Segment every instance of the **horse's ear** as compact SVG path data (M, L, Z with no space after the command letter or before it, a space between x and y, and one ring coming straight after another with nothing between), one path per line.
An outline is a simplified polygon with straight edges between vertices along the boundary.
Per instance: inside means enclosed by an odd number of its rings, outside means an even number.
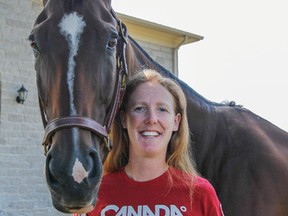
M106 9L107 7L110 11L111 7L111 4L112 0L105 0L103 1L106 6Z
M44 7L48 1L49 0L42 0L43 4Z

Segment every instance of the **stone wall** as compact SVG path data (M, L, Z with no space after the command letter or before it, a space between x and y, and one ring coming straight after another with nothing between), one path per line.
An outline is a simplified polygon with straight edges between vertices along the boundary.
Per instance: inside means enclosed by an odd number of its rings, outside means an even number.
M43 133L42 121L40 117L36 87L35 74L33 63L33 54L27 39L35 19L42 9L41 0L0 0L0 125L0 216L29 216L33 215L38 216L57 216L64 215L54 209L51 203L51 199L46 184L43 170L44 166L45 158L41 144ZM145 43L140 42L141 46L149 52L153 58L168 69L172 69L173 61L173 50ZM17 90L23 85L29 90L28 97L23 105L16 102Z
M29 43L27 39L34 21L36 17L41 10L41 4L35 0L0 0L0 79L1 85L0 142L0 214L1 216L52 215L63 215L55 210L52 206L50 196L45 181L43 170L45 157L42 150L41 141L43 135L43 131L38 104L36 88L35 73L33 66L33 55ZM23 105L16 102L17 91L23 84L29 91L27 100Z

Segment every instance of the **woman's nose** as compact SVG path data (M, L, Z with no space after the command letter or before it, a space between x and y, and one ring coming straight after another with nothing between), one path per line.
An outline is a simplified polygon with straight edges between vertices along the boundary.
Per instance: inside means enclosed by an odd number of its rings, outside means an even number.
M156 112L152 110L149 110L147 113L146 123L152 124L156 124L158 120Z

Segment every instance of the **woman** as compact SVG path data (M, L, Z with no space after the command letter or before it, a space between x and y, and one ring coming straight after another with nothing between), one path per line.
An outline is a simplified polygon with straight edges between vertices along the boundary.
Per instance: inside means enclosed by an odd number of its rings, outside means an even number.
M112 140L114 145L104 165L105 172L99 191L96 207L88 216L109 215L144 215L172 215L187 215L192 216L204 215L215 216L222 215L221 205L213 188L209 182L197 175L189 151L189 131L186 114L186 99L180 87L171 79L164 77L152 70L145 70L138 73L129 80L121 109L116 118L112 131Z

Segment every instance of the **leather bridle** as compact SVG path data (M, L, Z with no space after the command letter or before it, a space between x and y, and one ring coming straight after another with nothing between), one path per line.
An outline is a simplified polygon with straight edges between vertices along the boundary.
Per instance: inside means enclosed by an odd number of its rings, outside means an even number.
M111 150L112 146L109 137L110 130L116 114L122 102L126 87L126 77L128 74L128 70L126 60L126 46L128 42L128 32L126 27L116 15L116 14L112 8L111 14L117 21L119 38L118 36L116 57L117 63L117 75L116 86L110 107L108 112L105 118L104 125L99 124L98 122L88 117L84 116L73 116L59 117L51 120L48 123L46 114L39 97L40 110L43 123L45 130L44 138L42 143L44 147L44 155L46 155L51 147L51 140L53 135L58 131L67 128L77 127L83 129L87 130L92 132L101 138L106 147Z

